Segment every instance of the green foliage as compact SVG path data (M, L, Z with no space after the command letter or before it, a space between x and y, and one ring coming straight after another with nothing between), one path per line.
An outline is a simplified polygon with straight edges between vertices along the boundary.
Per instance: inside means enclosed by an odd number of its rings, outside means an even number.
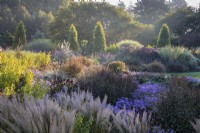
M26 45L27 44L26 37L26 30L24 25L22 21L20 21L17 26L14 37L14 47L21 47Z
M126 70L126 66L124 62L120 61L112 61L114 62L110 62L108 65L108 68L112 71L116 73L125 71Z
M114 54L118 53L119 49L119 46L117 44L113 44L108 47L106 47L106 52Z
M50 30L51 38L55 41L61 41L66 40L66 35L68 30L64 29L63 30L63 26L69 28L72 23L77 26L76 27L77 30L79 34L79 40L88 40L89 44L93 45L92 44L92 40L93 30L97 22L98 21L102 21L101 22L106 34L106 39L107 43L113 43L122 39L126 39L128 35L129 36L133 36L133 34L137 33L137 32L133 30L133 31L128 27L130 22L131 22L131 17L125 11L121 9L111 5L105 2L74 2L68 7L70 8L61 8L58 13L57 17L56 17L54 22L50 24ZM139 27L139 26L135 24L135 22L131 23L131 24L133 28Z
M93 32L93 43L94 41L93 48L93 52L105 51L106 49L106 40L104 31L102 25L100 21L99 20L96 24L95 28Z
M33 74L31 70L30 72L30 68L39 68L48 65L51 61L50 55L49 54L41 53L37 53L39 54L28 52L20 51L16 52L10 51L5 51L0 53L0 58L1 62L0 69L0 85L1 91L5 92L7 95L11 95L16 93L17 92L28 93L28 94L33 90L30 90L32 84L33 78Z
M33 96L35 99L39 99L44 98L44 97L50 89L51 88L47 88L47 87L43 81L38 80L34 81L35 83L30 86L28 86L24 87L25 93L29 95L29 96Z
M106 52L111 52L109 53L117 54L118 53L120 49L127 47L130 47L128 46L138 48L140 48L144 46L140 43L136 41L132 40L123 40L115 44L113 44L106 48Z
M76 29L74 25L72 23L69 29L68 37L68 41L70 45L70 48L75 51L79 51L80 47L79 48L78 38L78 34Z
M93 119L89 119L89 121L87 117L80 113L77 113L76 116L75 122L75 126L73 132L74 133L82 133L80 132L85 133L90 133L93 122L94 122Z
M169 11L169 7L168 6L165 2L165 0L140 0L138 1L137 1L136 5L133 10L135 14L136 14L138 18L137 18L140 22L148 24L152 24L156 22L160 17L164 15Z
M143 45L137 41L131 40L123 40L119 42L115 45L122 46L122 47L125 46L129 46L127 45L138 47L143 47Z
M172 0L169 4L170 7L173 12L174 12L182 8L186 8L187 6L187 2L184 0Z
M162 28L160 30L158 37L157 43L157 47L160 47L171 46L170 37L170 33L169 28L167 24L163 24Z
M1 37L0 35L0 46L4 48L11 47L13 45L13 41L14 39L13 35L12 35L8 32L4 33Z
M127 46L129 47L124 47L124 48L120 50L119 54L116 56L116 60L119 60L125 62L127 66L128 66L130 70L137 71L143 71L145 68L146 67L142 64L147 64L151 63L156 60L159 61L160 61L160 56L158 50L159 49L153 48L141 47Z
M165 92L158 103L158 114L161 120L161 125L166 129L173 129L175 132L180 133L184 132L187 133L193 133L194 131L190 122L192 121L199 116L200 106L199 96L200 94L200 90L189 86L188 83L187 79L183 77L179 78L175 77L170 80L170 85L166 93Z
M146 66L148 68L146 68L148 72L157 72L162 73L166 72L166 68L165 67L162 63L155 61L151 63Z
M162 63L167 67L169 71L186 71L194 69L197 65L199 61L189 50L183 47L164 47L159 50L159 54L161 57ZM175 69L176 65L179 68ZM182 67L184 68L181 68Z
M26 46L25 47L26 50L28 50L36 52L49 52L55 49L55 45L54 47L50 40L46 39L36 39L34 40L33 40Z

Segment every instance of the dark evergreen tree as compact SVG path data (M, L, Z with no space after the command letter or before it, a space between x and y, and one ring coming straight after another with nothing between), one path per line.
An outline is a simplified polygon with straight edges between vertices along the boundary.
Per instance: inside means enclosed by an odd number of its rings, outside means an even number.
M96 24L95 28L93 32L93 43L94 41L93 48L93 52L104 51L105 51L106 47L106 40L104 30L100 21L99 20Z
M22 21L20 21L17 26L14 37L14 47L17 48L15 47L20 47L26 45L27 44L26 37L26 30L24 25Z
M79 51L80 47L79 49L78 36L78 34L76 29L74 25L72 23L69 30L68 39L68 41L70 45L70 47L72 50Z
M161 47L170 46L171 45L170 38L169 28L167 24L163 24L163 25L160 31L157 42L157 47Z

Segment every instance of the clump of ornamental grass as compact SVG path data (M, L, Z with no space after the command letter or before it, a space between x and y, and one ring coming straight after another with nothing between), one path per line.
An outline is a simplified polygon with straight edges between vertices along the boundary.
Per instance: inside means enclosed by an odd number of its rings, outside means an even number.
M50 100L47 96L43 99L35 101L31 98L25 96L22 100L15 96L9 99L9 98L5 96L0 96L0 131L4 133L5 132L21 133L23 132L30 133L28 132L36 133L40 132L45 133L52 133L56 132L63 133L75 133L79 131L86 131L94 133L114 133L118 132L135 133L142 132L140 133L145 133L150 131L150 127L149 123L151 116L144 112L142 116L138 115L134 110L128 111L124 109L114 113L112 105L106 104L106 96L102 102L99 98L94 98L91 93L82 91L83 92L73 92L69 94L65 93L58 93L58 97L54 97Z
M91 66L93 65L93 61L90 59L83 56L77 56L69 58L65 64L63 65L63 69L69 77L77 77L83 74L85 70L86 69Z

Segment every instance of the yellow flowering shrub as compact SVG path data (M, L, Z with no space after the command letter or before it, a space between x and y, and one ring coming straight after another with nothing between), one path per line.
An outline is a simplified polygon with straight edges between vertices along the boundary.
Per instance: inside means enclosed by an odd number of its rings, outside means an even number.
M15 93L17 86L19 86L21 81L20 80L23 75L24 79L25 84L21 87L27 89L22 91L26 92L28 93L32 90L27 90L28 87L26 86L31 86L34 76L31 70L29 69L34 68L39 68L49 64L51 61L50 54L41 53L37 53L22 51L16 51L18 52L12 51L2 51L4 52L0 52L0 92L4 92L7 94L5 95L10 95L15 94Z

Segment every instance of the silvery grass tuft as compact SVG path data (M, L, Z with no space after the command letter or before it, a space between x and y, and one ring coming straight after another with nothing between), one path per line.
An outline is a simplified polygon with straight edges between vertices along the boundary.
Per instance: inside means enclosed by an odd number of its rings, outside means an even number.
M196 121L195 119L196 123L191 122L191 123L193 127L197 133L200 133L200 119L196 119Z
M10 100L7 98L3 96L4 97L0 97L0 129L2 133L12 132L13 133L67 133L72 133L73 131L74 124L75 120L75 111L73 110L67 112L62 110L60 106L51 100L47 99L40 100L35 102L33 99L28 99L30 98L25 97L23 102L19 102L21 100L15 97Z
M116 113L113 112L113 107L106 103L107 98L106 96L102 102L99 98L94 98L90 92L83 92L73 92L70 94L62 93L58 93L54 99L50 99L46 96L43 100L34 101L33 98L24 97L23 100L16 97L10 99L4 96L0 96L0 131L3 133L11 132L14 133L71 133L75 132L76 126L76 114L83 114L86 120L92 120L91 128L89 126L89 132L92 133L146 133L150 132L149 123L151 115L147 115L146 111L142 116L141 116L133 111L122 109L124 110L120 110Z
M126 133L148 133L150 132L150 128L149 123L151 118L151 114L148 115L147 112L144 112L142 116L142 117L133 110L130 110L128 111L124 109L120 111L115 115L115 125L118 125L121 132Z

